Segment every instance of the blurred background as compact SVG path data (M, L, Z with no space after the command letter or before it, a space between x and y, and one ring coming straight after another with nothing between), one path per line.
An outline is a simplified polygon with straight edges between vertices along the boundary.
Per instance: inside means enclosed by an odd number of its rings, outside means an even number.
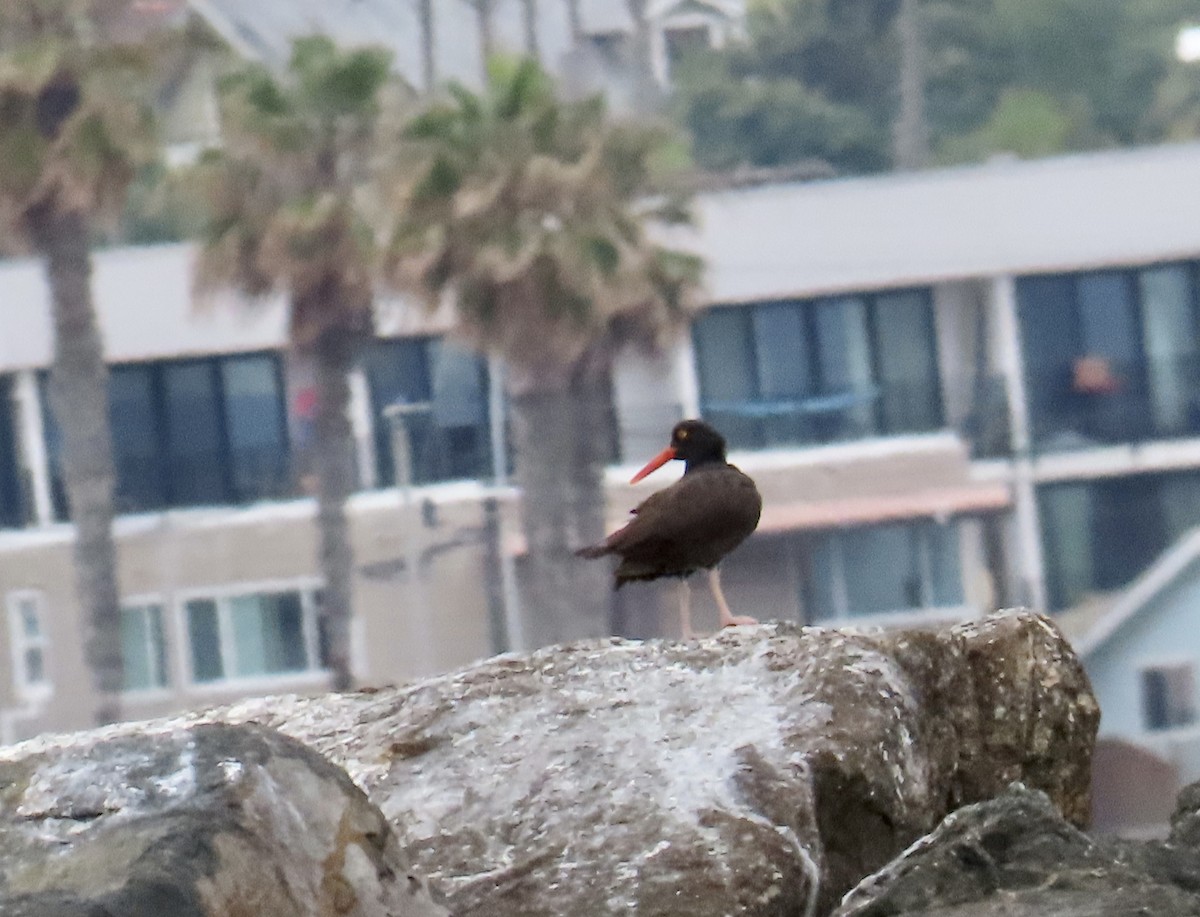
M709 419L766 498L760 530L722 566L734 612L807 624L902 627L976 617L1000 606L1027 605L1052 613L1080 652L1105 712L1096 764L1098 826L1135 834L1160 830L1178 785L1200 777L1197 668L1200 641L1200 9L1180 0L8 0L0 19L0 540L0 741L264 694L383 683L435 674L492 654L592 635L675 636L673 583L611 590L607 568L572 555L618 525L670 470L634 488L625 483L685 416ZM705 588L694 590L697 626L715 628L716 611Z

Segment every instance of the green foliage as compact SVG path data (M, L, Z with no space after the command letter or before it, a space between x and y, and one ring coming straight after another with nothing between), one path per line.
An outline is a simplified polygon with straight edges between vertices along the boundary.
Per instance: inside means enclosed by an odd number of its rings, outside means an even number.
M680 100L681 115L693 132L695 159L706 168L722 170L740 166L771 167L813 158L832 162L849 171L875 171L886 165L886 137L873 122L869 113L848 104L837 104L797 80L747 78L739 80L724 66L705 67L696 64L697 74L686 83L686 93Z
M1089 136L1088 117L1081 104L1071 110L1054 96L1037 90L1015 89L1003 93L988 122L971 132L948 138L941 144L940 159L949 162L965 162L978 161L997 151L1004 151L1026 158L1034 158L1084 146Z
M113 23L114 4L79 0L7 0L0 9L0 181L0 226L6 239L22 237L29 214L49 209L82 211L90 220L114 220L124 208L126 190L141 166L153 160L156 148L151 99L155 58L162 46L154 36L138 35L136 42L105 31Z
M782 0L752 7L747 22L748 40L721 51L695 54L684 61L677 76L676 114L693 134L696 161L707 168L722 169L737 165L772 166L813 158L824 159L850 171L871 171L887 164L888 129L895 64L889 27L896 0Z
M206 207L197 280L201 288L234 287L256 296L278 289L290 297L293 341L304 347L334 329L362 328L368 324L377 249L364 189L371 176L372 158L378 156L382 96L389 79L389 54L373 48L342 52L328 38L315 37L296 41L287 72L279 76L258 65L249 65L229 75L221 83L223 146L206 154L195 171Z
M1196 10L1187 0L923 0L919 6L925 46L926 114L933 149L940 160L959 161L1007 151L1027 156L1196 135L1195 70L1186 73L1173 56L1173 39L1180 25ZM716 169L744 163L764 167L820 157L846 173L884 169L890 161L890 131L896 112L899 61L895 25L899 2L848 0L775 0L752 7L745 40L722 50L694 55L677 73L676 115L693 135L696 161Z
M555 96L551 80L533 60L500 57L491 61L487 88L479 95L461 86L450 86L444 98L410 120L403 135L408 146L401 150L387 260L389 278L400 290L418 293L435 304L452 292L465 334L520 367L569 366L597 344L612 340L617 329L649 341L681 318L700 268L694 256L668 251L647 239L648 224L685 221L687 211L663 183L684 151L677 137L660 125L613 121L600 100L562 101Z

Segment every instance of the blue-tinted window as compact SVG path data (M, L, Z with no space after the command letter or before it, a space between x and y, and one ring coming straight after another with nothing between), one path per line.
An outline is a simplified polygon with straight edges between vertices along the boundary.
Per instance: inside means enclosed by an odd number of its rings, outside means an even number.
M198 684L226 679L270 676L319 671L323 665L317 619L317 599L313 590L292 590L193 599L185 602L192 680Z
M148 604L121 608L121 636L124 682L124 690L146 690L167 687L168 681L167 656L161 604Z
M118 512L144 510L167 505L166 475L161 456L161 432L156 401L155 374L151 366L131 365L114 367L109 375L110 415L113 438L114 460L117 473L116 499Z
M1088 447L1100 444L1200 434L1200 333L1197 320L1196 265L1183 263L1143 268L1021 278L1017 284L1018 309L1033 441L1042 450Z
M216 601L206 599L188 601L185 606L192 666L192 676L194 681L202 683L222 679L226 673L221 651L220 630Z
M173 502L186 505L223 503L232 498L228 482L229 467L221 421L219 394L217 390L215 366L208 362L169 365L162 368L164 410L166 421L166 457Z
M959 528L954 522L943 524L925 519L861 527L806 536L804 549L810 562L804 585L809 620L821 621L915 609L959 607L964 603L959 545Z
M1038 493L1047 581L1051 608L1058 609L1075 605L1092 593L1121 589L1147 569L1169 546L1190 529L1200 524L1200 472L1174 472L1166 474L1129 476L1043 485Z
M238 499L249 500L277 495L285 490L289 473L286 422L283 403L280 396L281 382L277 360L265 355L226 359L220 365L225 413L225 429L229 444L229 454L233 487Z
M286 430L283 384L276 354L255 354L191 360L122 364L110 368L109 394L118 512L138 512L164 508L237 503L290 493L291 452ZM42 385L45 425L53 491L60 517L65 517L66 504L62 478L61 434L48 407L46 379Z
M875 435L934 430L942 426L942 405L936 359L932 304L927 290L912 290L886 294L785 301L709 309L694 322L693 333L703 412L738 446L837 441Z
M304 671L309 668L301 598L298 591L235 597L229 601L230 617L235 657L234 674L242 677Z
M14 417L15 406L12 397L12 381L6 377L0 377L0 527L14 527L22 525L26 521L23 509L22 492Z
M929 344L935 340L932 311L925 295L915 290L877 296L874 316L877 336L881 343L877 355L877 372L880 385L880 409L885 427L894 432L928 430L937 426L942 416L942 404L935 351Z
M396 484L392 425L383 410L397 401L413 407L404 420L410 438L413 482L420 483L488 476L491 470L487 372L484 358L458 345L436 338L408 338L376 341L369 347L364 360L375 424L375 450L378 480L384 485Z
M749 311L741 308L718 308L706 312L694 325L693 331L697 363L701 376L705 415L720 428L732 444L758 443L761 439L762 420L744 408L760 399L760 385L756 370L757 360Z

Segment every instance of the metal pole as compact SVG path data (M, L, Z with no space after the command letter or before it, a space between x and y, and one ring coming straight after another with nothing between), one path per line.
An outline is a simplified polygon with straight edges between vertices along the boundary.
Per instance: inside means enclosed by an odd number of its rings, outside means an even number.
M405 563L408 585L410 611L419 648L419 659L423 662L420 675L437 671L437 648L432 626L433 610L429 607L428 598L420 568L420 552L415 535L416 523L413 495L413 474L411 432L407 419L414 414L429 411L429 405L424 403L413 404L400 401L384 407L383 413L390 425L392 454L395 471L395 482L402 496Z
M493 487L496 492L509 485L507 465L508 451L505 421L504 380L503 362L493 354L488 360L490 442L491 446ZM518 651L525 648L523 620L515 568L514 559L503 546L503 526L501 518L495 528L503 600L507 650Z

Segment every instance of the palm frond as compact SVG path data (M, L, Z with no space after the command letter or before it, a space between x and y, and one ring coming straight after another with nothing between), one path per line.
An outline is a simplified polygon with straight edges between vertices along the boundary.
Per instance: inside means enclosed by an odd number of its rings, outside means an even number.
M530 370L543 360L564 366L610 336L636 330L643 341L655 341L682 321L700 276L698 260L686 253L673 253L651 242L653 227L685 220L685 199L658 191L662 163L674 156L663 148L677 142L659 125L632 125L611 120L601 100L560 101L542 70L532 61L498 57L490 63L488 84L480 94L455 85L447 99L428 108L408 123L389 196L397 210L391 226L384 272L393 286L436 303L445 293L454 296L466 335Z

